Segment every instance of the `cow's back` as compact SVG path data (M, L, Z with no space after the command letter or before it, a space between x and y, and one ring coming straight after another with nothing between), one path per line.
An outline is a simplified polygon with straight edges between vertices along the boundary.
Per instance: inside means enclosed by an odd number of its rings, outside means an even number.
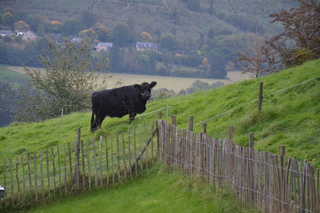
M140 113L141 104L139 101L139 94L135 90L133 86L126 86L122 87L113 89L100 91L93 93L92 98L92 109L95 113L99 113L103 116L117 117L121 117L127 114L129 110L133 110L137 109Z

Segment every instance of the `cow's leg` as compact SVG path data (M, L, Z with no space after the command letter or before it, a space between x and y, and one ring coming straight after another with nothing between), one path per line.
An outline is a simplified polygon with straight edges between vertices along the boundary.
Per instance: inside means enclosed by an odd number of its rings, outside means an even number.
M103 120L104 120L105 116L100 114L100 113L99 109L97 113L94 113L95 115L94 121L92 116L93 123L92 121L92 124L91 131L93 132L99 128L100 129L101 129L101 125Z
M93 132L97 130L99 128L100 128L99 120L99 116L96 116L93 121L91 127L91 132Z
M90 131L93 132L96 130L96 120L94 115L95 115L93 110L92 110L91 125Z
M129 115L129 120L130 118L129 124L134 120L136 115L138 114L134 112L130 112Z

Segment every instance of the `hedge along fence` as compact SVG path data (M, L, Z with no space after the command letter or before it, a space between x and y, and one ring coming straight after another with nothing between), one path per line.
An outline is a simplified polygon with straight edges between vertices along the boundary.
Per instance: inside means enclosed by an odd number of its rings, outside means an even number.
M102 136L97 140L93 140L81 141L81 132L78 128L77 136L74 144L70 144L49 148L39 153L27 153L12 159L5 159L3 163L3 171L0 175L0 183L5 189L5 195L4 199L0 199L0 209L8 210L25 208L25 207L37 205L64 195L92 189L98 187L104 187L130 177L137 175L139 171L149 168L154 163L156 156L156 148L154 136L158 132L154 122L137 128L128 129L128 132L123 132L119 134L111 134L107 136Z
M222 140L212 138L205 134L207 125L203 125L203 133L196 134L192 131L193 123L193 116L189 120L189 130L179 129L175 126L175 119L173 116L173 125L160 120L158 121L159 135L159 147L158 158L170 166L178 167L191 175L197 175L220 187L227 186L233 189L239 199L248 204L252 204L265 212L320 212L319 202L320 190L319 168L315 173L312 166L306 162L301 163L292 158L286 158L284 154L284 147L281 147L281 155L274 155L265 151L259 151L254 149L253 133L251 133L249 139L250 147L242 147L233 143L232 139L232 127L229 131L229 139Z

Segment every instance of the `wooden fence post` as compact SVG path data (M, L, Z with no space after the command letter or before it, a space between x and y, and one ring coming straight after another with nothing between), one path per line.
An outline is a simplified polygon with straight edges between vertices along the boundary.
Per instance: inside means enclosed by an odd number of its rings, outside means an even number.
M6 163L6 159L4 159L4 168L3 166L4 170L3 173L4 181L3 185L4 184L3 186L6 190L7 188L7 173L6 172L7 168L6 170L7 166ZM7 191L5 191L4 194L4 198L7 198ZM6 201L5 203L7 204L7 199L5 199Z
M234 127L230 126L229 128L228 126L228 139L233 139L233 137Z
M17 155L16 157L16 165L15 163L16 170L16 174L17 188L18 202L20 198L20 191L19 176L19 170L18 172L19 164L19 159Z
M38 202L38 187L37 178L38 180L37 173L37 159L36 152L34 152L34 183L35 189L34 187L35 194L35 198L37 204Z
M189 125L188 129L189 131L193 131L193 116L189 116Z
M158 119L161 120L162 116L162 112L160 111L158 111Z
M77 189L78 188L80 187L79 174L79 168L80 160L79 162L80 152L80 146L81 134L81 130L79 127L77 130L77 135L76 140L74 145L76 161L75 164L74 176Z
M28 151L27 156L27 160L28 172L29 182L29 186L30 196L32 196L32 184L31 175L30 160L30 154Z
M263 92L263 82L260 82L259 89L258 104L258 110L260 114L262 107Z
M174 115L171 116L172 121L172 125L175 126L176 126L176 116Z
M285 210L286 206L285 202L286 198L286 187L287 187L285 183L285 172L286 174L285 167L285 146L281 145L282 146L279 146L280 161L280 165L279 182L279 195L280 201L279 206L281 211L287 211ZM306 171L305 169L304 174Z
M281 145L280 147L279 145L279 152L280 156L285 156L285 146Z
M249 134L249 147L250 149L254 149L254 134L255 133L251 132Z
M202 126L202 130L203 134L206 134L207 132L207 123L203 123Z
M254 206L255 198L256 198L254 192L255 194L254 190L256 190L255 174L254 173L256 169L255 168L254 160L255 162L254 148L254 134L255 133L251 132L249 134L249 151L248 149L249 155L249 159L248 164L250 168L248 171L249 175L249 177L248 175L249 180L248 182L249 186L252 190L251 194L249 195L251 204L253 204Z
M99 145L99 159L100 175L100 186L103 186L103 174L102 167L103 169L102 164L102 148L103 136L100 136ZM124 148L123 149L124 151Z

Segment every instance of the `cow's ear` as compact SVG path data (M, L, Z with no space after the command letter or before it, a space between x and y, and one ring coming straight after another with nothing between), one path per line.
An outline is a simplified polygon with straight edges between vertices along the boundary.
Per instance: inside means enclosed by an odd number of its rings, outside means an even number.
M138 84L134 84L134 88L137 89L141 89L141 86Z
M155 85L156 87L157 82L156 81L152 81L154 82L151 82L150 86L152 89Z

